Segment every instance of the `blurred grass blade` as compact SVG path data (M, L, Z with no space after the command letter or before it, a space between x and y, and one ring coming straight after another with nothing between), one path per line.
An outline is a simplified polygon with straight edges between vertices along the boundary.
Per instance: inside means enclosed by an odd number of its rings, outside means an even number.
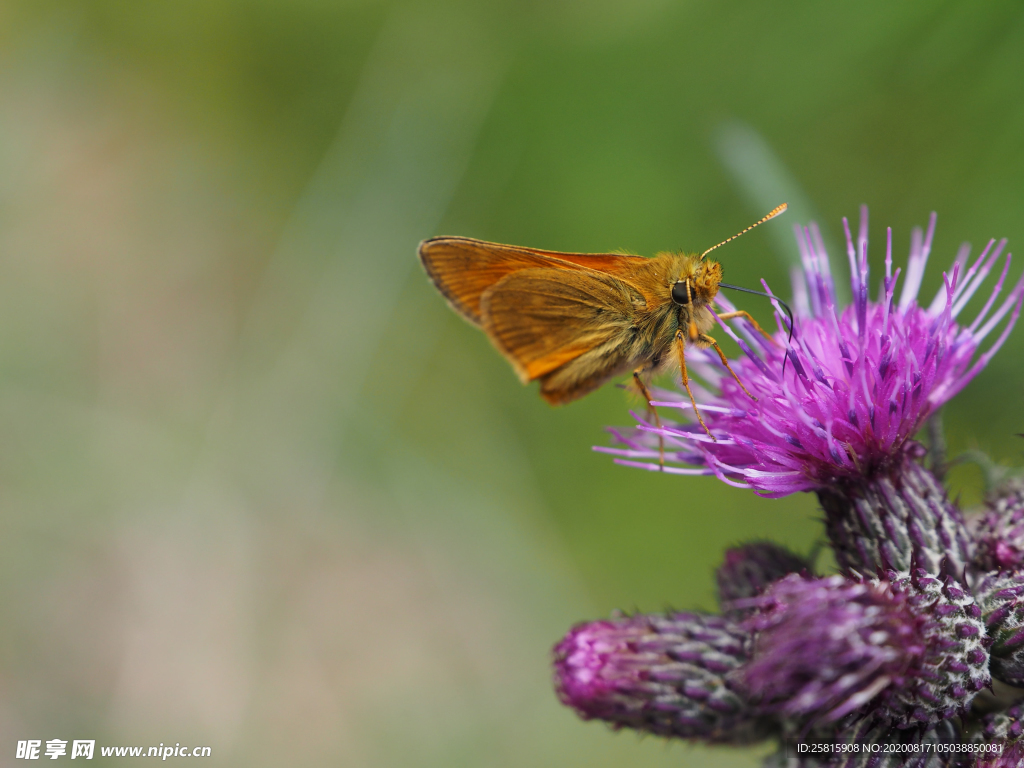
M816 211L800 184L765 140L754 128L742 122L733 120L721 123L715 132L714 143L720 159L728 170L749 206L753 215L759 216L783 202L787 202L789 207L787 226L765 228L774 247L788 267L800 265L799 252L791 230L794 224L806 225L811 221L817 221L830 256L831 267L834 275L840 276L846 274L845 262L839 258L840 252L829 234L828 228ZM850 298L846 280L836 278L836 294L841 306L847 304Z
M415 248L420 239L433 235L473 151L482 122L493 99L503 67L498 45L487 45L490 36L464 14L426 14L408 6L391 13L367 62L355 95L336 138L298 203L266 274L243 338L246 365L274 365L298 346L316 354L327 365L342 367L333 374L358 388L364 362L380 341L379 332L395 308L403 281L416 265Z

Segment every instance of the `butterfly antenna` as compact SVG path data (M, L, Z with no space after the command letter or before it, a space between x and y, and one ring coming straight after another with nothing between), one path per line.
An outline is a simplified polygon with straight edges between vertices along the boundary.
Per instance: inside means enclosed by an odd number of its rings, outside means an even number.
M719 287L748 293L768 298L778 303L783 309L789 320L787 346L783 362L782 371L783 378L785 374L786 362L789 356L795 325L792 311L786 303L775 295L730 284L720 282Z
M708 253L736 239L747 232L760 225L772 219L785 212L788 208L788 204L784 203L774 209L760 220L733 236L704 251L700 257L701 261Z

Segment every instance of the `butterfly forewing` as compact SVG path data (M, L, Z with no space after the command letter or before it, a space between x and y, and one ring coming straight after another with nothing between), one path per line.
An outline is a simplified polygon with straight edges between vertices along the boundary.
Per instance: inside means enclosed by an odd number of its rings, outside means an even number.
M419 249L420 258L428 274L438 289L458 312L475 324L481 325L480 305L483 294L502 279L519 271L542 268L556 268L565 272L576 272L595 269L611 274L625 275L645 261L642 257L614 254L581 254L553 252L487 242L465 237L439 237L424 241Z

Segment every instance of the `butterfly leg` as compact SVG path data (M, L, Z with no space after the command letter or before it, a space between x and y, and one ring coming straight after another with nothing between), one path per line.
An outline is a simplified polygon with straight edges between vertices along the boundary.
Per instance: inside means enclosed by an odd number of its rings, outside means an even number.
M681 330L676 332L676 342L681 374L682 383L690 399L695 414L701 426L707 434L713 441L717 441L704 422L696 403L694 396L690 388L685 360L685 338Z
M656 427L661 428L661 422L656 409L652 403L652 396L649 390L643 381L641 375L642 367L635 370L633 373L634 380L641 394L647 403L648 409L648 414L652 417ZM664 465L664 440L663 436L659 434L658 438L659 442L659 466L663 471Z
M778 342L760 326L754 318L746 311L739 310L720 314L717 316L721 321L738 317L743 317L751 323L755 329L768 339L769 341L778 346Z
M718 354L722 362L734 379L748 396L755 401L758 399L748 391L730 365L726 357L715 339L706 334L702 334L698 340L699 343L712 346Z

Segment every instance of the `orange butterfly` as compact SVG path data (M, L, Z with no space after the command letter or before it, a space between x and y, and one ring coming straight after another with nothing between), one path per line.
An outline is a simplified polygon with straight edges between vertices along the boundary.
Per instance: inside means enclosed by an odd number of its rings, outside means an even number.
M716 321L709 307L721 287L745 289L723 283L720 263L704 259L707 253L786 211L785 203L748 228L701 254L663 253L651 259L631 255L562 253L487 242L463 237L435 237L421 243L418 254L433 283L459 314L483 330L525 383L540 380L540 395L551 404L564 404L581 397L617 375L630 371L650 408L651 396L646 383L652 375L676 363L700 424L710 436L690 389L685 360L686 344L714 348L729 371L747 394L715 339L708 334ZM744 317L771 340L746 311L719 313L721 319Z

